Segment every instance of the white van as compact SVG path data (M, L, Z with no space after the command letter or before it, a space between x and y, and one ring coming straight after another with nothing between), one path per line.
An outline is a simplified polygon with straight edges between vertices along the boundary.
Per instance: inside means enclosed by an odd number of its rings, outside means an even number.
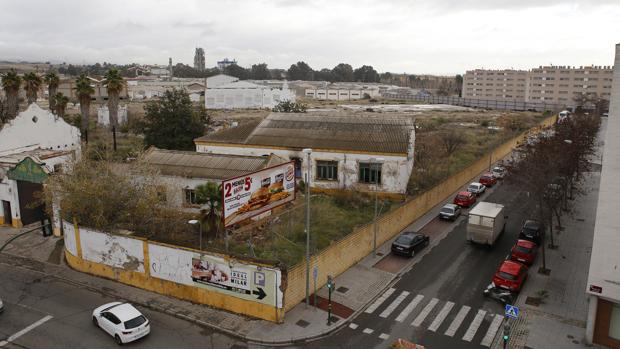
M504 216L504 206L500 204L488 202L480 202L470 210L468 215L467 236L468 241L480 244L493 245L499 236L505 229L505 220L508 216Z

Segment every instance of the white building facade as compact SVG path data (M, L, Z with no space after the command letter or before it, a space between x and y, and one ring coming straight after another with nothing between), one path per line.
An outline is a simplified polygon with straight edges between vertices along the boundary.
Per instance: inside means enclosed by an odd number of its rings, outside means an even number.
M109 111L107 105L103 105L103 106L98 108L97 113L97 123L100 125L106 126L110 125ZM127 106L123 105L124 106L118 105L118 125L127 123L128 117L127 110Z
M238 81L213 87L207 83L207 88L205 94L205 107L208 109L254 109L273 108L282 101L295 101L295 94L288 87L285 83L281 89L277 88L260 85L245 81Z

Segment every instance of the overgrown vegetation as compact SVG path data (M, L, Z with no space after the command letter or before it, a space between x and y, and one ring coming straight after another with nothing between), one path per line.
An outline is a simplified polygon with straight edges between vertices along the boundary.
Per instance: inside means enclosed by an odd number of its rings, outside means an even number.
M307 109L306 105L301 103L294 102L287 100L283 101L282 101L271 110L274 112L297 113L305 113Z

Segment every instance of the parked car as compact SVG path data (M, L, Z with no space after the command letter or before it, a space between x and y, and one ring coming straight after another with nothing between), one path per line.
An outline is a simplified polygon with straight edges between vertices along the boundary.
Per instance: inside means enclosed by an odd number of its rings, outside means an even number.
M439 213L439 218L444 219L450 220L454 221L455 220L460 216L461 212L460 206L455 204L445 204L441 209Z
M496 286L493 282L487 286L483 292L484 296L489 297L498 301L503 304L514 304L515 297L513 293L507 290L500 288L496 287Z
M542 239L542 235L544 232L544 226L541 222L534 220L526 220L523 225L519 235L519 239L523 239L528 240L540 245Z
M0 297L0 313L2 313L4 311L4 307L2 299Z
M476 203L476 196L472 193L468 191L460 191L455 197L453 201L454 204L459 206L461 207L465 207L469 208L470 207L474 204Z
M134 341L147 335L150 333L150 324L146 317L139 312L135 307L128 303L114 302L100 306L93 311L92 318L93 324L111 335L119 345Z
M479 183L483 184L486 187L491 187L497 183L497 179L495 178L491 172L487 172L483 174L482 174L480 178L479 179Z
M506 173L506 169L505 168L500 166L497 166L493 168L491 172L493 176L497 179L503 179Z
M485 185L481 184L483 183L475 182L473 182L468 186L467 191L468 191L476 195L476 196L480 196L486 189Z
M524 264L510 260L504 260L496 272L492 281L497 287L506 289L512 292L519 292L521 289L527 277L527 268Z
M532 265L536 257L537 251L537 246L534 242L527 240L519 239L516 243L511 250L510 259L523 263L527 265Z
M392 244L391 249L394 254L403 255L413 257L416 251L418 251L429 244L429 237L423 234L416 233L412 232L403 232Z

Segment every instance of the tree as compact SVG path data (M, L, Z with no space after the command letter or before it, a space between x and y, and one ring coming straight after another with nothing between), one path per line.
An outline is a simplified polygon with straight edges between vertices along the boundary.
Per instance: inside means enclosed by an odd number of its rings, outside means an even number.
M60 81L59 82L59 77L54 71L50 71L44 76L44 80L48 87L48 95L49 107L52 112L56 112L55 109L55 96L56 96Z
M333 77L332 72L330 69L324 68L319 71L315 72L314 76L317 81L329 81L329 82L333 81Z
M19 109L19 89L21 85L22 80L20 76L16 72L13 68L10 71L2 75L2 87L6 94L7 112L9 121L17 116Z
M81 132L83 137L86 142L88 142L88 136L89 120L91 97L95 92L95 91L91 84L90 78L83 72L76 80L76 94L80 103L81 119Z
M69 101L68 97L59 92L49 99L54 101L55 107L55 112L59 117L64 118L65 114L66 107Z
M351 82L355 79L354 78L353 70L350 64L341 63L332 69L332 74L334 78L334 81L345 82Z
M262 63L258 64L253 64L251 68L250 76L252 79L259 80L265 80L270 79L272 78L271 73L268 68L266 63Z
M241 80L244 80L249 78L250 74L249 70L240 66L236 64L231 64L224 69L224 73L231 76L236 77Z
M173 89L164 92L163 97L156 101L148 102L145 107L144 130L145 137L144 141L147 146L154 146L165 149L193 150L195 147L193 140L198 137L204 134L205 125L209 122L208 116L203 106L197 111L193 110L191 101L186 91Z
M31 72L24 74L23 78L24 84L24 90L26 91L27 101L29 105L35 102L37 98L38 92L40 89L43 82L42 78L34 72Z
M462 94L463 76L459 74L458 73L455 77L455 81L456 89L458 93L458 95L460 98Z
M314 72L312 68L306 63L302 61L295 63L288 69L288 80L303 80L310 81L314 80Z
M379 82L380 78L379 79L379 75L375 69L371 66L363 65L362 67L355 69L353 73L354 75L354 80L360 82Z
M7 104L5 99L0 98L0 128L1 128L3 124L9 121L9 118Z
M446 155L450 156L453 153L461 146L466 143L466 139L464 134L453 129L439 133L440 140L445 149Z
M293 102L286 100L281 102L272 109L273 112L299 113L305 113L307 109L307 107L305 104Z
M222 190L221 186L214 182L208 182L204 184L198 185L195 190L196 196L196 202L199 204L208 204L208 212L202 215L201 219L203 226L207 227L207 239L212 240L216 239L220 230L221 214L221 210Z
M114 141L114 149L116 152L116 128L118 125L118 112L119 96L122 91L126 86L126 82L120 74L116 68L110 68L104 76L105 81L105 85L107 89L108 97L108 108L110 125L112 126L112 129Z

